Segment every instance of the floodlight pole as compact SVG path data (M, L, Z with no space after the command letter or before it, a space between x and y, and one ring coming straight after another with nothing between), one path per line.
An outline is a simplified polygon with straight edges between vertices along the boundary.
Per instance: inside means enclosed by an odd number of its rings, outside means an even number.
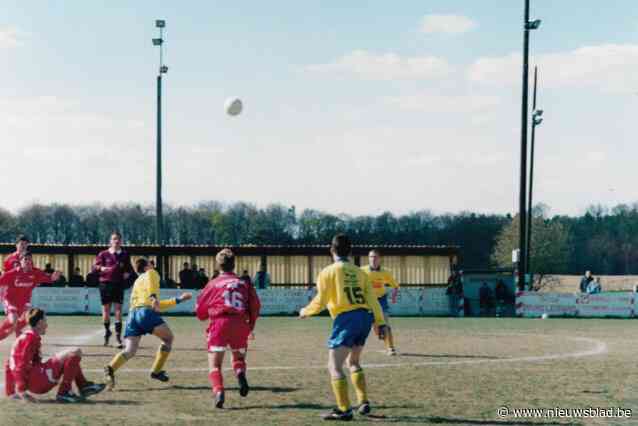
M166 73L168 69L163 63L163 44L164 40L163 35L165 24L165 20L156 20L155 25L160 30L160 37L153 40L153 44L159 47L160 53L160 60L157 78L157 105L156 154L156 243L159 247L158 250L156 266L161 276L164 268L163 255L162 257L164 244L163 230L162 195L162 96L162 74Z
M519 243L520 255L518 271L518 284L520 288L524 288L525 282L527 261L526 242L526 238L527 226L526 228L527 210L526 204L527 198L527 141L528 119L529 64L529 32L533 29L537 29L540 25L540 20L530 21L529 17L530 13L530 0L524 0L524 34L523 57L522 88L521 132L520 173L519 204Z
M526 243L527 261L526 268L528 272L530 272L531 256L531 247L533 212L533 185L534 171L535 149L535 130L537 126L541 124L542 120L542 110L537 110L536 106L537 96L538 72L537 65L534 68L534 84L533 88L532 113L531 142L530 153L530 165L529 188L528 214Z

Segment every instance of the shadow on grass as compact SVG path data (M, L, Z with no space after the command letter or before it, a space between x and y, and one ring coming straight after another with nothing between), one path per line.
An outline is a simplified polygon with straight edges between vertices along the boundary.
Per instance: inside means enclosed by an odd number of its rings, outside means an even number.
M334 405L326 405L313 403L299 402L299 403L272 405L262 405L246 406L225 408L225 410L248 410L255 409L278 410L324 410L328 411L334 408ZM374 406L374 409L401 409L416 408L421 407L416 405L380 405L378 406ZM388 418L382 417L378 418L385 420ZM363 416L358 419L365 419Z
M92 348L102 348L106 349L111 348L115 348L112 346L105 346L101 344L75 344L71 342L69 343L46 343L46 345L44 346L51 347L66 347L64 348L71 347Z
M412 357L435 358L457 358L480 359L502 359L502 357L494 356L484 356L466 355L444 354L429 354L407 353L400 353L399 356L402 357Z
M82 354L82 358L111 358L119 352L107 353L89 353L83 352ZM134 358L147 359L154 359L155 355L136 354ZM49 355L53 356L53 353Z
M180 390L183 391L211 391L211 386L190 386L174 385L169 387L157 388L133 389L118 389L117 392L145 392L168 391ZM290 393L299 390L299 388L270 386L250 386L250 392L260 392L283 393ZM239 388L235 387L226 387L224 391L238 391Z

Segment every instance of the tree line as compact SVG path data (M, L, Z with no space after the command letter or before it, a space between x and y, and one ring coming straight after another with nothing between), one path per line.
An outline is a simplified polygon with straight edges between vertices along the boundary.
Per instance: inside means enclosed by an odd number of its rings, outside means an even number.
M482 214L467 212L452 214L435 214L427 209L400 215L389 213L357 216L327 213L312 209L297 212L295 207L273 204L263 208L244 202L225 204L217 202L203 202L193 206L164 206L164 243L182 245L211 244L221 245L264 244L327 244L336 232L346 232L359 244L383 245L394 244L460 245L460 267L467 269L484 269L490 267L511 267L511 250L518 245L518 218L507 214ZM638 274L638 204L620 205L610 209L593 205L581 216L549 216L547 206L539 205L534 208L531 267L533 272L581 274L587 268L598 274ZM18 233L25 233L36 243L83 244L105 244L111 230L120 230L128 244L152 244L155 240L155 207L131 203L106 206L98 204L85 205L45 204L34 203L14 213L0 207L0 241L12 242Z

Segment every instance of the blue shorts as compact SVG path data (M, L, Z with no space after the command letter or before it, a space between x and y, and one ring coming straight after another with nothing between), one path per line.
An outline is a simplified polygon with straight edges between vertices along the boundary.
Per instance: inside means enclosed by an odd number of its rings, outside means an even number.
M146 334L151 334L154 328L165 323L159 314L150 308L138 308L130 311L127 320L124 337L139 336Z
M328 346L331 350L341 346L351 347L364 345L369 334L374 320L372 313L365 309L358 309L340 314L335 318L331 335L328 341Z
M390 309L390 306L389 306L387 294L386 294L379 298L378 297L378 301L380 305L383 312L388 313L389 313Z

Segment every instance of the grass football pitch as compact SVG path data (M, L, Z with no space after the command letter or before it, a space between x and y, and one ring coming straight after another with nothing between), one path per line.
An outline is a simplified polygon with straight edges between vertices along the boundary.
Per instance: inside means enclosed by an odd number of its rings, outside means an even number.
M399 356L389 357L383 351L383 344L371 335L363 356L374 418L354 417L357 423L472 425L638 424L638 327L632 320L475 318L394 318L393 323ZM0 398L0 425L57 425L242 424L247 425L320 424L320 414L331 409L334 401L326 368L327 358L326 339L332 322L326 317L301 320L288 317L259 319L248 357L248 376L252 391L245 399L239 396L235 379L230 371L225 371L226 403L224 410L215 410L207 377L204 324L191 317L166 317L177 338L166 368L172 380L166 384L150 380L148 373L159 341L152 336L145 336L137 356L118 372L116 390L95 396L81 405L54 403L54 392L39 397L40 403L33 406ZM51 316L43 350L45 358L68 346L80 346L84 352L82 363L89 380L102 381L102 368L117 351L114 347L103 347L101 326L99 317L75 317ZM600 417L600 411L563 418L549 413L540 417L517 417L512 411L520 408L563 409L632 409L633 418ZM13 340L13 336L0 343L0 361L3 366ZM511 411L502 417L497 410L505 406ZM230 367L229 353L224 366Z

